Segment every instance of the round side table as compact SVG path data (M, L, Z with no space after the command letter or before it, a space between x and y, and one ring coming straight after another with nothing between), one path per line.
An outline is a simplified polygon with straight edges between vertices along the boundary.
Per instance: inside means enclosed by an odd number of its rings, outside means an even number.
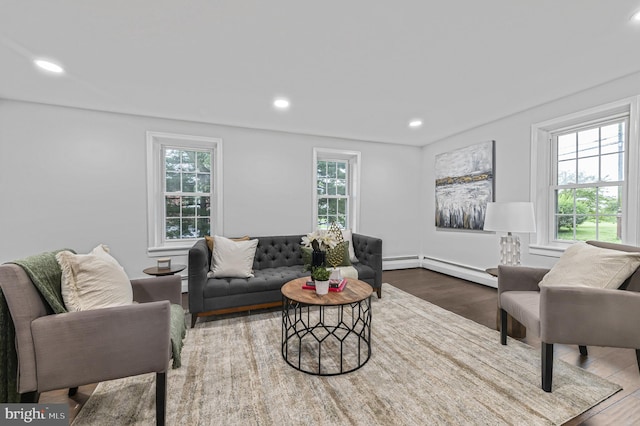
M183 271L186 267L186 265L179 264L175 264L168 268L159 268L156 266L147 268L142 271L146 274L156 276L161 276L172 275L179 272Z

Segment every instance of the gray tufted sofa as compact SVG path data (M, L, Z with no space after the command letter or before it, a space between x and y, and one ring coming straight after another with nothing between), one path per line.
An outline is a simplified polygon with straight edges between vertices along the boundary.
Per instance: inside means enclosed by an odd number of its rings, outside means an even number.
M276 236L254 237L259 239L253 266L254 278L208 278L207 274L210 269L211 253L204 239L198 240L189 251L188 272L188 290L189 310L192 316L191 327L195 325L198 317L219 314L278 306L282 303L281 286L290 280L309 275L309 271L303 271L303 263L301 245L302 235ZM353 265L358 272L359 279L368 283L376 290L379 298L381 297L382 271L382 239L356 234L352 235L355 254L359 261Z

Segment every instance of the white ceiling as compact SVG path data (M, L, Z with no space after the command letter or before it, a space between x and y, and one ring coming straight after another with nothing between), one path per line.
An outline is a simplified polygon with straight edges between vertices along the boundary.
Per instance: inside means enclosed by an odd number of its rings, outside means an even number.
M453 1L397 0L328 0L311 2L302 0L111 0L107 1L49 0L0 0L0 98L14 99L212 123L414 145L422 145L508 115L640 70L640 26L629 22L630 15L640 7L640 0L457 0ZM64 76L52 76L33 68L32 59L42 56L56 60L68 71ZM271 104L276 95L291 99L290 111L276 111ZM418 117L425 121L421 129L408 129L408 120Z

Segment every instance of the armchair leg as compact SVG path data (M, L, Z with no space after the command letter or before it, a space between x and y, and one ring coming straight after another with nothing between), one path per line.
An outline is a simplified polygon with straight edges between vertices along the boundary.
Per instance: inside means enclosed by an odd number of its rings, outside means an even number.
M581 356L588 356L587 346L581 345L579 345L579 349Z
M381 299L381 287L377 289L376 290L376 291L378 299Z
M39 399L40 393L36 391L31 391L33 392L28 392L20 394L20 403L38 403Z
M165 426L166 408L166 372L162 373L156 373L156 426Z
M198 318L198 315L194 313L192 313L191 316L191 328L195 328L194 327Z
M500 332L501 344L506 346L507 342L507 313L504 309L500 309Z
M637 364L640 372L640 349L636 349L635 352L636 352L636 356Z
M541 347L541 355L542 389L546 392L551 392L552 386L553 362L553 344L549 343L542 342Z

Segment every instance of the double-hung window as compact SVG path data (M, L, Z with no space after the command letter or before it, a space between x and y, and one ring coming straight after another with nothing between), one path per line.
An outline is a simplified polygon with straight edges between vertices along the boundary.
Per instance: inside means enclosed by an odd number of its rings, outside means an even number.
M221 215L221 140L214 138L147 132L148 154L148 198L149 220L149 252L162 251L184 248L192 245L194 240L212 234L221 229L222 220Z
M594 240L632 244L638 244L640 229L638 225L640 154L638 147L638 112L640 105L640 97L634 97L592 109L532 125L531 191L536 210L537 232L529 250L533 254L558 256L568 244L578 241Z
M624 197L625 173L625 151L628 122L628 116L622 117L562 131L552 134L554 161L554 183L552 187L552 196L555 204L553 233L554 240L595 240L619 243L622 239L622 202Z
M316 148L314 152L314 208L314 228L327 229L335 222L341 229L355 229L357 225L358 197L359 169L360 152L324 149Z

